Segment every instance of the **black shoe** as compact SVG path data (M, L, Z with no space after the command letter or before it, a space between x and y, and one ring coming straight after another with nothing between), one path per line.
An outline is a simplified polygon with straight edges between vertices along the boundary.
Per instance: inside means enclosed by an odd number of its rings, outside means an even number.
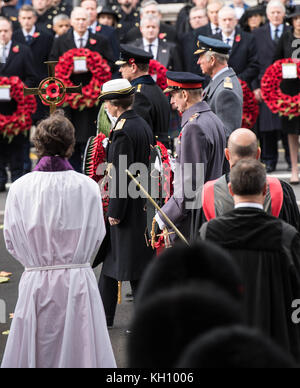
M6 190L5 184L0 184L0 192L5 192Z
M271 173L275 171L276 169L277 168L273 165L266 165L266 171L267 173Z

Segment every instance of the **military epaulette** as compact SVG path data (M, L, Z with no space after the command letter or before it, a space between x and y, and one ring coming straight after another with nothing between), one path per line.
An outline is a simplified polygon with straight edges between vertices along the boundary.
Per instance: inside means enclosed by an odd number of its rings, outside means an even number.
M12 16L11 15L10 20L13 22L17 22L18 19L16 18L18 17Z
M232 81L230 77L226 77L224 80L224 84L223 85L225 89L231 89L232 91L233 87Z
M126 119L121 119L118 123L114 129L114 131L120 130L123 129L124 125L125 125Z
M142 88L142 84L138 84L136 89L137 90L135 91L140 93Z
M189 122L191 122L195 120L195 119L199 117L200 113L196 113L194 114L189 118Z

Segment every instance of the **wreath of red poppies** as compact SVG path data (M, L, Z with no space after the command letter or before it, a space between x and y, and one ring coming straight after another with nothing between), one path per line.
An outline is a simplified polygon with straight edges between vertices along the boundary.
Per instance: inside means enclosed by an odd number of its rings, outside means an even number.
M70 78L74 70L74 57L85 57L88 71L92 73L92 78L88 85L82 87L82 95L78 94L68 94L65 98L65 104L67 104L73 109L83 110L85 108L90 108L98 105L99 101L98 98L100 94L102 85L111 79L112 75L109 66L106 61L98 52L94 52L88 49L82 48L78 49L71 49L61 56L57 65L56 66L56 78L60 79L64 83L66 87L74 87L75 85L71 82Z
M18 76L14 76L9 78L5 77L0 77L0 86L10 86L10 95L11 99L15 100L17 104L17 108L15 112L11 115L6 115L0 114L0 133L7 137L11 138L17 135L30 129L32 125L32 120L31 118L32 114L36 112L37 106L36 100L34 96L24 96L24 92L23 90L25 86Z
M152 76L156 75L157 76L156 83L162 90L165 90L167 87L167 79L166 74L167 70L165 66L164 66L159 62L154 60L150 60L149 67L149 74Z
M259 106L256 99L254 94L248 86L246 82L241 80L239 80L242 88L243 94L243 108L242 127L245 128L252 129L254 126L257 120L259 113Z
M297 66L297 70L298 78L300 78L300 61L289 58L276 61L274 64L268 67L262 79L261 84L261 89L262 97L269 108L273 113L277 113L281 116L289 117L287 118L291 119L300 116L300 93L295 96L291 96L283 93L280 87L282 80L283 82L282 71L282 64L295 63Z

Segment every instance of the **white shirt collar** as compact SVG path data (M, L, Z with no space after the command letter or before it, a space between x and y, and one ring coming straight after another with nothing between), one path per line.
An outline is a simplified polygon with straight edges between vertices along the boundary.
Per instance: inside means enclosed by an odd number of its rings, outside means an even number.
M234 43L235 35L235 29L231 34L230 36L225 36L225 35L222 31L222 38L223 42L226 42L227 44L227 39L230 39L232 44Z
M143 38L143 41L144 47L149 47L150 43L152 46L153 47L158 47L158 38L157 38L151 43L145 38Z
M264 210L262 205L258 203L248 202L242 202L244 203L239 203L235 205L235 209L248 207L257 209Z
M83 36L81 36L75 31L73 31L74 35L75 42L77 42L80 40L78 39L83 39L83 45L85 45L88 39L89 35L89 31L87 30Z
M217 73L217 74L211 79L214 80L220 75L226 71L229 70L229 67L226 67L224 68Z
M280 33L283 31L284 25L282 24L276 27L277 26L274 26L271 22L270 25L272 33L275 33L275 30L278 29Z
M34 25L33 27L29 33L23 29L22 30L24 37L27 37L28 35L33 36L36 30L36 28Z
M93 31L91 32L95 33L96 32L97 24L98 24L96 20L92 25L91 24L89 28Z

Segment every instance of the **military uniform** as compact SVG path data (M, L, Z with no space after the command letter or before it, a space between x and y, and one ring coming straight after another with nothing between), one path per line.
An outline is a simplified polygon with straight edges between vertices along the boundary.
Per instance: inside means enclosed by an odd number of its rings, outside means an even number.
M53 19L57 16L61 14L66 14L64 15L70 16L72 11L72 7L68 4L63 1L57 6L56 7L52 7L49 9L43 14L38 16L37 26L42 29L51 33L54 34L53 27Z
M233 131L241 127L243 111L243 94L241 86L235 72L230 68L224 68L223 71L216 74L204 91L204 95L203 99L208 103L214 113L217 115L224 125L227 139ZM200 35L198 38L198 50L194 53L197 55L201 55L208 51L210 51L222 54L229 54L231 47L216 39L204 37Z
M168 137L168 133L170 122L171 109L168 100L161 90L150 75L144 75L131 81L132 86L136 87L136 92L134 106L136 113L146 120L153 132L155 139L161 142L170 148L170 140ZM128 45L121 45L121 58L115 63L121 66L132 60L137 63L148 63L153 57L151 54L141 49Z
M107 234L96 259L104 260L100 281L100 289L108 324L112 326L117 300L117 281L131 281L134 291L152 257L152 249L147 246L144 235L146 226L145 198L131 198L125 183L129 184L130 179L126 177L125 170L135 163L140 163L148 167L150 154L150 146L153 141L152 131L146 122L132 110L126 110L118 119L114 128L111 132L107 149L107 162L113 165L115 169L108 169L108 177L112 177L112 192L116 193L114 198L110 197L107 216L120 220L120 224L112 226L107 223ZM127 80L114 80L104 84L102 93L103 99L114 99L129 95L134 89ZM116 86L125 84L125 91L118 96L119 87L115 93L105 92L106 84ZM119 187L124 193L124 188L119 174L124 174L126 199L119 195ZM127 162L125 166L119 166L119 159L121 155L127 157ZM127 89L126 84L130 86ZM94 265L98 264L97 260Z
M191 223L191 211L192 207L188 205L189 199L187 198L188 190L198 191L203 183L219 178L222 174L224 158L224 149L226 145L226 141L224 127L219 118L214 114L209 106L206 102L201 101L195 104L184 112L182 116L182 129L176 149L176 169L181 169L175 173L174 194L166 204L161 208L164 212L183 234L187 238L189 238L190 227ZM171 86L167 91L177 88L182 89L193 89L192 85L195 84L194 89L198 89L205 78L189 73L183 73L167 72L168 84L173 84L169 81L175 81L177 86ZM196 176L196 165L201 163L204 169L200 172L200 176ZM192 170L192 176L185 169L189 163ZM165 222L161 214L159 218ZM189 200L193 201L194 197Z
M139 29L140 23L140 17L139 10L135 9L133 9L131 13L128 14L123 11L122 8L115 5L111 8L117 13L119 21L118 20L117 29L119 33L120 41L121 43L126 41L126 36L129 31L134 27L138 27Z

